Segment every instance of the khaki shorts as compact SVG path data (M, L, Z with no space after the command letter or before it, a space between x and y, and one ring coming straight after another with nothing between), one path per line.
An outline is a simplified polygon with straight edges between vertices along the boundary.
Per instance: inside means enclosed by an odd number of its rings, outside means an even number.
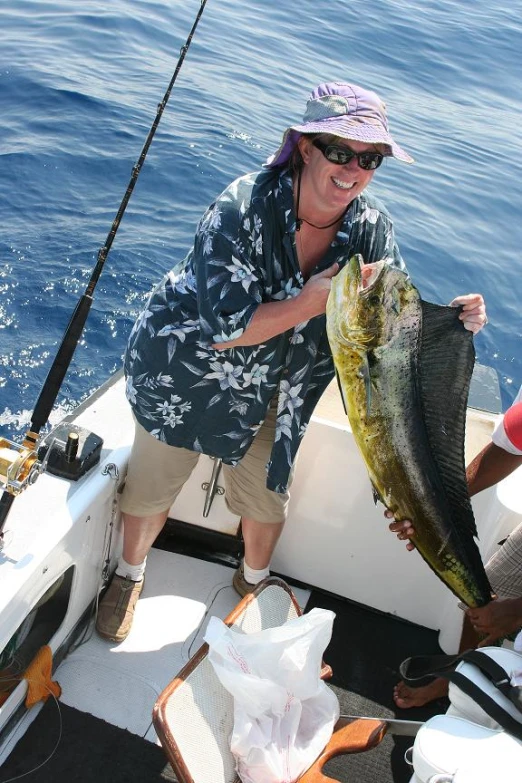
M167 445L148 433L139 423L135 422L135 437L130 457L128 471L120 505L122 512L138 517L151 516L169 509L194 469L200 456L198 452ZM223 464L222 469L225 485L225 499L228 509L234 514L264 523L280 523L285 521L290 493L276 493L266 488L266 467L272 448L275 433L276 407L271 405L265 420L247 453L235 467ZM293 469L288 483L293 477Z

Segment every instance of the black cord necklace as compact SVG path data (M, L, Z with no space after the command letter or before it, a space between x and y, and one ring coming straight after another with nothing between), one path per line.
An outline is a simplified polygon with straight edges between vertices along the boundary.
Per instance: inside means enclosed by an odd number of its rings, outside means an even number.
M296 204L296 231L300 231L303 222L317 229L321 230L329 228L339 222L346 213L346 209L337 217L331 222L326 225L322 226L317 225L304 218L299 218L299 211L300 199L302 170L300 169L298 174Z

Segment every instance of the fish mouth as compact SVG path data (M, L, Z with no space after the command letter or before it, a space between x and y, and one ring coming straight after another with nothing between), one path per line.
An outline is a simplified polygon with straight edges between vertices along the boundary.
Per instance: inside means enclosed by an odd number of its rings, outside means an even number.
M350 259L346 272L352 280L352 296L361 297L364 301L372 295L384 272L387 262L382 260L369 264L364 264L362 256L356 255ZM337 340L353 348L366 350L372 343L379 332L379 328L368 323L363 327L358 327L340 318L337 322Z
M366 297L371 294L383 275L386 265L386 261L382 260L369 264L363 264L362 259L358 258L359 268L358 283L357 290L357 294Z

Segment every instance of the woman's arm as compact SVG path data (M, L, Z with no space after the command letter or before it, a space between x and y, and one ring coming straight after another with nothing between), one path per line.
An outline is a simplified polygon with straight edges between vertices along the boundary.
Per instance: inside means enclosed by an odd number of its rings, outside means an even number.
M331 285L331 278L339 271L337 262L327 269L311 277L297 296L280 301L262 303L258 305L250 322L242 334L238 338L214 344L213 349L223 350L239 346L258 345L287 330L299 324L325 312L328 297Z

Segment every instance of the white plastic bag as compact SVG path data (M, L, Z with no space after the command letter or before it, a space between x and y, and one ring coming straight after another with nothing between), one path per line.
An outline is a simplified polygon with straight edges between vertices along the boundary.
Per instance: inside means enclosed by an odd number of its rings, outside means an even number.
M339 704L336 696L320 678L322 655L331 637L334 612L313 608L310 613L293 619L278 627L250 634L244 634L227 626L217 618L211 618L204 639L209 645L209 660L222 684L234 697L234 727L231 740L231 750L236 760L236 769L243 783L292 783L315 761L329 740L339 716Z

